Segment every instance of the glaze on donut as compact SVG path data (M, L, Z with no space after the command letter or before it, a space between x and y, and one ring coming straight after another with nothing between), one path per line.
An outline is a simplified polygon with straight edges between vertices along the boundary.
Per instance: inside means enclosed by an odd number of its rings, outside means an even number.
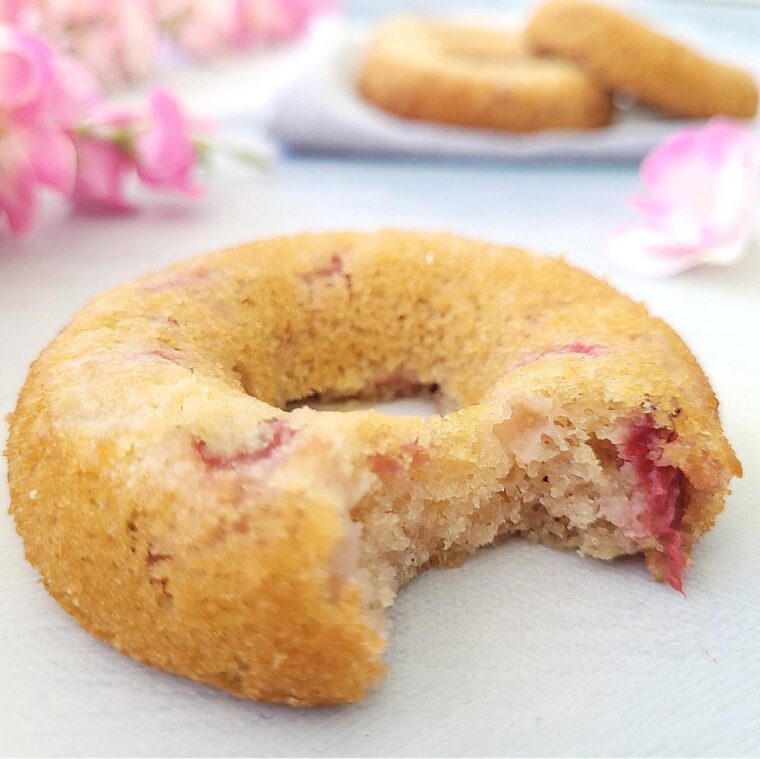
M361 70L358 86L364 97L382 109L403 117L459 125L518 132L560 128L588 128L604 126L611 121L612 97L601 89L576 65L570 62L530 55L518 34L512 32L447 24L410 18L397 18L384 23L375 33Z
M757 85L750 74L739 68L711 60L682 44L646 26L618 11L584 0L550 0L537 9L526 30L526 39L535 50L575 61L602 87L628 93L643 103L653 106L670 115L683 118L699 118L721 115L750 118L756 114L758 99Z
M605 559L642 552L652 574L678 588L694 542L712 525L739 465L721 430L715 396L692 354L668 326L603 282L558 260L447 235L386 231L364 234L317 234L263 241L194 259L107 292L83 308L35 361L11 418L8 450L11 508L30 560L53 596L90 632L145 663L253 698L303 705L357 701L385 671L386 612L399 588L427 566L456 562L482 546L512 534ZM427 419L384 415L372 410L322 411L292 405L309 398L385 397L430 391L453 411Z

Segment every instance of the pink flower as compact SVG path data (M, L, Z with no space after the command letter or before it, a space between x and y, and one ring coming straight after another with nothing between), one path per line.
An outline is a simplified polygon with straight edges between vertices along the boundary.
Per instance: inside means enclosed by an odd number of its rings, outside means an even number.
M52 50L38 38L17 29L0 26L0 208L5 214L14 234L24 234L30 227L35 217L39 185L45 185L64 193L70 192L73 186L76 167L76 157L73 143L60 122L65 113L72 116L78 109L79 95L71 93L64 82L57 78L59 61L54 58Z
M104 102L100 86L92 74L74 59L60 54L39 37L18 28L0 25L0 221L5 217L12 232L19 235L27 231L35 219L39 191L46 186L82 205L121 209L129 207L125 190L127 181L136 177L151 187L178 191L187 195L198 195L202 190L194 178L200 152L213 147L194 134L209 131L209 126L188 118L172 95L158 90L150 98L148 109L114 108ZM63 17L69 25L85 24L94 12L99 17L118 11L138 42L146 23L143 16L158 0L118 0L38 0L27 5L0 1L0 13L27 18L27 14L44 8ZM253 156L242 149L226 147L230 154L252 163Z
M269 43L293 39L304 31L312 17L318 14L336 8L332 0L213 0L154 0L159 22L165 28L172 39L180 48L196 55L207 57L228 48L246 49L257 43Z
M75 185L71 197L72 202L83 207L122 210L128 209L130 205L126 199L124 189L124 182L131 170L131 162L123 150L106 141L87 137L76 140L78 165Z
M53 78L52 51L42 40L17 28L0 25L0 108L4 114L14 113L23 108L43 105L46 90Z
M21 146L11 137L4 135L0 140L0 210L5 213L12 232L17 235L21 235L29 229L33 222L36 211L37 195L37 180L32 167Z
M0 21L24 25L52 43L56 49L82 62L107 86L144 77L154 69L163 50L162 43L170 41L179 48L206 58L230 48L247 48L256 43L277 42L292 39L304 31L312 17L319 13L336 9L333 0L0 0Z
M5 23L17 23L26 4L26 0L0 0L0 22Z
M116 4L113 0L108 0L117 6L116 27L118 31L117 42L121 71L127 79L132 80L144 77L154 68L159 51L160 35L150 0L122 0Z
M38 32L61 50L81 61L104 83L110 85L143 77L153 69L158 53L160 32L156 20L152 0L36 0L29 4L28 23Z
M51 118L63 128L70 129L77 125L94 108L102 102L103 94L100 86L94 75L80 63L69 57L58 55L53 58L53 83L47 95L47 103Z
M191 139L191 126L174 97L162 90L157 90L150 98L151 117L148 131L137 139L135 163L138 175L143 182L154 187L174 189L189 195L198 195L201 191L200 186L195 183L193 176L197 161L197 151Z
M202 57L208 57L219 52L225 48L233 32L234 19L231 10L234 5L234 0L218 0L212 3L205 0L157 0L156 5L160 22L168 31L176 45L194 55Z
M230 44L239 48L245 48L256 42L279 42L295 38L305 31L312 18L321 13L336 11L337 6L333 0L233 0Z
M669 138L649 154L642 163L640 172L646 191L632 202L642 217L640 222L618 232L609 242L608 251L617 262L637 273L653 276L671 275L703 263L727 265L737 261L748 247L755 228L758 201L760 197L760 141L755 133L723 118L714 118L703 126L687 128Z
M187 195L199 195L203 189L193 180L197 161L197 150L191 135L193 125L184 114L175 98L165 91L158 90L150 97L150 112L146 114L133 108L102 106L95 110L87 121L83 123L75 140L78 156L78 170L72 200L79 205L120 209L129 208L124 189L125 180L136 173L142 182L156 188L176 190Z

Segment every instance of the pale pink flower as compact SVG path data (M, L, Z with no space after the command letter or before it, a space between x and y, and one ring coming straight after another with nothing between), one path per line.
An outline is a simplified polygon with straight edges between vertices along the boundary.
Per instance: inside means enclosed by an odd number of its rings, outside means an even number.
M26 0L0 0L0 23L14 23L18 22L26 6Z
M21 235L29 229L35 217L37 201L37 178L22 146L12 136L4 135L0 138L0 209L6 216L12 232L17 235Z
M21 24L44 37L58 50L81 61L106 85L111 86L143 78L155 68L167 40L179 49L201 57L209 57L231 48L246 49L255 44L277 42L292 39L301 34L315 15L336 9L334 0L0 0L0 20Z
M38 193L42 187L52 188L78 204L113 209L127 208L126 183L136 178L154 188L174 190L192 196L202 192L195 176L199 155L210 149L224 151L224 145L211 145L205 140L209 125L187 117L174 97L163 91L153 93L147 109L114 107L104 102L99 82L80 62L58 52L38 36L14 27L0 26L0 222L4 215L12 232L19 235L29 230L36 214ZM115 11L122 14L132 40L139 40L146 20L139 15L159 0L134 0L134 6L124 0L33 0L13 6L0 0L0 12L24 16L43 7L71 28L86 24L94 12L100 18L112 18ZM247 151L227 146L228 153L250 163L256 158Z
M50 117L60 126L66 129L71 129L83 119L90 111L101 103L103 98L102 90L96 77L81 63L67 56L57 55L53 57L53 80L47 94L47 105Z
M150 0L122 0L117 4L116 25L118 32L118 46L121 70L127 80L133 80L145 77L155 66L160 44L160 35Z
M191 138L191 125L174 97L162 90L157 90L150 98L151 116L147 132L137 138L135 162L138 175L143 182L154 187L174 189L189 195L199 194L202 188L194 182L194 173L197 161L197 152Z
M96 80L88 70L78 62L57 53L39 37L16 27L0 27L0 109L4 112L14 111L19 114L22 107L24 119L46 120L65 127L71 126L103 97Z
M100 139L88 138L79 138L77 144L78 167L75 184L71 197L72 202L83 207L119 210L129 209L130 205L125 196L124 183L131 172L132 166L127 154L120 148Z
M29 0L28 24L61 50L83 62L103 83L110 85L142 78L153 69L158 54L160 34L153 7L153 0Z
M159 21L177 46L195 55L207 57L228 48L247 49L255 44L277 42L295 38L305 30L309 22L315 15L336 8L332 0L214 0L154 0Z
M198 152L191 135L196 125L186 117L175 98L165 91L159 90L151 95L149 113L129 107L115 107L105 104L94 110L87 121L82 124L75 139L79 160L76 184L72 198L78 205L122 209L128 207L124 187L125 181L136 173L142 182L155 188L175 190L187 195L199 195L203 189L194 181Z
M19 132L19 139L37 180L41 184L57 190L67 195L73 189L76 166L75 150L70 137L60 129L43 126L39 127L29 125Z
M323 13L336 11L338 5L332 0L233 0L233 17L230 44L239 48L245 48L258 42L271 43L293 39L303 33L314 16Z
M28 230L34 220L39 186L45 185L67 194L73 189L77 155L71 140L58 119L64 114L74 114L79 95L70 95L65 83L56 78L58 64L50 48L38 38L15 28L0 27L0 207L7 217L12 231L18 235Z
M645 192L632 201L641 216L640 222L618 232L609 242L608 252L620 264L637 273L650 276L668 276L703 263L726 265L736 262L749 247L755 228L760 191L760 140L755 132L723 118L714 118L703 126L687 128L669 138L646 157L639 169Z
M48 45L37 37L18 28L0 25L0 107L4 113L12 113L22 108L42 106L47 89L53 79L52 53Z
M234 32L234 0L218 0L212 3L205 0L156 0L155 7L157 11L159 23L164 27L173 41L179 48L199 57L209 57L221 51L229 45L229 40Z

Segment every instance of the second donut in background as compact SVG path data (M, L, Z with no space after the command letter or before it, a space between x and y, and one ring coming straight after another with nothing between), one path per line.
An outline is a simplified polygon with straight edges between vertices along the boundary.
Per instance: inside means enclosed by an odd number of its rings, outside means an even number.
M551 57L541 57L531 54L519 33L409 18L395 18L379 26L370 45L358 82L359 89L366 99L385 110L403 117L467 126L519 132L556 128L590 128L608 125L612 115L612 98L574 63Z
M618 11L584 0L550 0L535 11L524 36L535 51L563 57L579 64L600 86L630 95L640 102L660 110L670 116L686 118L704 118L719 115L747 118L755 115L758 101L757 86L751 75L743 69L713 60Z
M535 11L524 32L494 29L413 18L394 18L381 25L372 38L358 78L357 88L368 101L391 113L405 118L514 132L528 132L549 129L587 129L607 126L614 116L613 95L620 92L658 110L662 115L685 118L706 118L717 115L747 118L756 114L758 97L756 83L748 71L713 60L617 11L585 0L550 0Z

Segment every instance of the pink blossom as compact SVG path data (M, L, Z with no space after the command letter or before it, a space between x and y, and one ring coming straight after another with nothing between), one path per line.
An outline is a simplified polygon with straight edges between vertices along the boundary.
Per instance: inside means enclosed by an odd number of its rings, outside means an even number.
M19 19L26 5L26 0L0 0L0 23L16 23Z
M51 118L63 128L70 129L77 125L94 108L102 102L103 94L97 79L83 64L69 57L58 55L53 58L53 82L47 94L47 104Z
M27 231L33 222L36 211L37 197L37 179L22 146L12 136L4 135L0 140L0 208L5 214L12 232L18 236Z
M157 0L156 6L160 23L166 28L169 35L179 48L200 57L208 57L221 51L227 46L234 32L234 16L232 12L235 0L218 0L212 3L205 0Z
M160 31L156 22L153 0L36 0L28 3L27 23L61 50L81 61L106 84L110 85L143 77L153 69L158 53Z
M315 15L336 10L336 3L331 0L233 0L233 16L231 44L240 48L245 48L256 42L276 42L292 39L304 32L308 24Z
M201 193L201 188L195 183L193 175L197 161L197 153L190 136L190 125L175 98L163 90L157 90L150 98L151 117L148 131L137 139L135 163L138 175L143 182L154 187L174 189L189 195L195 195Z
M0 26L0 107L3 113L13 113L23 108L43 105L46 90L53 78L52 59L52 51L42 40L17 28Z
M55 54L49 46L37 37L19 30L0 27L0 207L14 233L21 234L29 229L35 217L39 188L45 185L69 197L77 204L123 210L126 206L125 181L136 174L145 183L155 187L174 189L187 194L197 194L200 190L193 178L196 161L196 150L191 137L191 124L169 93L157 92L151 97L149 114L134 109L114 108L102 102L99 88L93 78L77 63Z
M151 96L148 109L115 108L104 102L101 88L95 77L80 62L56 50L42 38L20 28L0 26L0 220L4 215L12 232L20 235L29 229L35 219L39 190L47 186L81 205L118 209L127 208L126 183L135 177L151 187L178 191L187 195L197 195L202 191L195 178L198 155L205 143L199 143L194 134L210 130L208 126L187 117L176 100L168 92L158 91ZM93 44L102 44L101 55L119 54L132 70L141 64L137 57L130 59L123 44L114 53L107 35L118 34L138 51L151 47L155 25L145 14L156 12L157 0L41 0L16 3L0 0L0 14L7 18L35 19L42 26L57 17L63 35L92 21L106 24L102 35L92 34ZM235 148L229 152L250 162L253 156ZM115 12L120 20L113 29L109 25ZM186 7L188 0L174 0L176 5ZM230 11L233 1L220 2ZM227 23L224 34L229 35L232 27Z
M640 171L645 193L633 199L634 208L642 215L640 222L618 232L609 242L609 254L622 265L640 274L656 276L668 276L703 263L727 265L737 261L748 247L755 227L757 203L760 198L760 140L751 130L723 118L714 118L703 126L687 128L669 138L648 155L642 163Z
M317 14L335 9L335 4L330 0L214 0L155 0L159 21L172 39L180 48L196 55L207 57L228 48L246 49L257 43L270 43L293 39L305 31L310 20Z
M15 28L0 27L0 209L5 213L12 231L20 235L30 228L36 212L38 189L42 184L67 194L73 187L76 164L76 157L73 144L58 118L63 112L74 114L76 97L70 96L65 83L56 79L57 63L50 48L38 38Z
M84 207L123 210L131 207L125 196L124 183L131 170L131 163L125 152L107 141L85 137L77 140L78 167L75 185L71 196L72 202Z
M130 80L144 77L153 69L158 56L160 40L159 30L155 20L154 13L149 0L126 0L116 3L112 4L117 5L116 26L118 30L117 45L122 70Z
M310 20L317 14L336 9L333 0L0 0L0 21L20 24L45 38L57 49L83 63L103 83L109 86L146 77L156 66L166 41L197 56L208 57L230 48L246 49L257 43L271 43L292 39L305 31Z
M83 123L75 140L79 159L76 184L72 198L79 205L120 209L128 207L124 189L125 180L136 173L142 182L156 188L176 190L187 195L198 195L202 188L193 180L197 161L197 151L191 135L193 125L183 112L175 98L165 91L157 90L150 98L150 110L147 114L138 109L103 105L93 111L89 119Z

